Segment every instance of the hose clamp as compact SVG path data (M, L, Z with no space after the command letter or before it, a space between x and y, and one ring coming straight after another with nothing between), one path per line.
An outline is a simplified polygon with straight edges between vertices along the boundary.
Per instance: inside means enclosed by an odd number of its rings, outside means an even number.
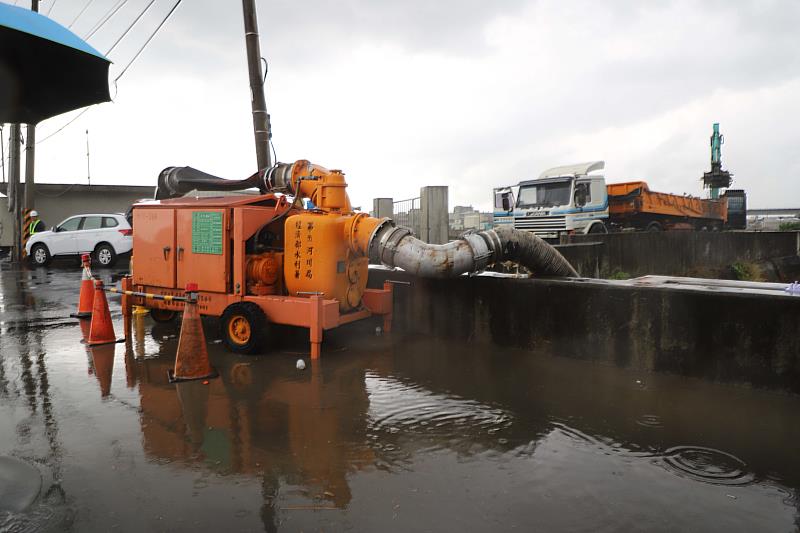
M399 243L406 237L413 234L410 229L400 226L393 226L382 234L377 244L376 256L379 262L389 266L394 267L394 255L396 254ZM389 253L389 257L385 257L385 252Z

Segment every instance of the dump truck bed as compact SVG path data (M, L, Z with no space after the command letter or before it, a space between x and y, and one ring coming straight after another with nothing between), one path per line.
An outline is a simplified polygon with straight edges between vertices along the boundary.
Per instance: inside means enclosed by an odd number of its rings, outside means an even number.
M650 191L646 182L642 181L607 184L607 190L609 205L609 216L614 217L628 217L636 215L656 215L660 216L710 220L724 222L727 218L727 207L724 201L705 199Z

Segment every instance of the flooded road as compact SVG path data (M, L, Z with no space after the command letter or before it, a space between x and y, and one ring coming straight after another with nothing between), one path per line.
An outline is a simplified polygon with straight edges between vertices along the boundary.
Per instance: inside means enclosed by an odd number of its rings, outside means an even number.
M213 322L206 323L212 361L221 376L208 382L168 383L167 371L174 363L178 329L140 318L126 343L90 349L81 344L82 328L67 315L75 310L80 276L77 268L15 272L4 265L0 278L0 456L34 467L17 475L35 498L0 499L0 531L319 531L795 531L798 527L800 396L634 371L560 357L461 343L375 335L374 324L357 324L326 335L321 363L310 364L305 343L284 338L267 356L232 356L217 341ZM123 333L118 299L110 298L117 335ZM309 363L305 371L294 368L299 356Z

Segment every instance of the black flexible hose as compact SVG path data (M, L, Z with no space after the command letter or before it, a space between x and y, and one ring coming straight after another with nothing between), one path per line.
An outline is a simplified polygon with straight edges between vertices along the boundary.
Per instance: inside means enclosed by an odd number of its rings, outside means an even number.
M501 227L494 229L501 241L503 252L503 259L515 262L527 268L535 274L543 276L579 277L578 273L557 249L542 239L530 232Z

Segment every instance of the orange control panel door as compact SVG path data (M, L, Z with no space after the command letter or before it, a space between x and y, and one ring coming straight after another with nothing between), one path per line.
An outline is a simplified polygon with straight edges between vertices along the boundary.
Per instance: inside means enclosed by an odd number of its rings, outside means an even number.
M190 282L197 283L201 291L229 292L230 256L229 213L227 209L181 209L176 211L176 258L178 287L183 287Z
M134 283L139 284L169 288L174 288L176 279L175 266L176 262L175 223L175 209L149 209L139 208L134 210L133 259L133 275Z

